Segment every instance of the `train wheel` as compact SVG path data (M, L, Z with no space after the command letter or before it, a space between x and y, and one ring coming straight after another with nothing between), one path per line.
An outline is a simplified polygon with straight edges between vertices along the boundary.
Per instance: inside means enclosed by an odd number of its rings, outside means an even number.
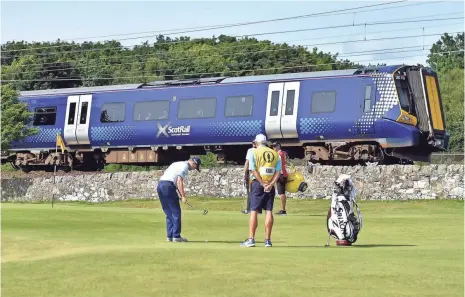
M16 170L20 170L20 167L14 164L14 162L10 162L11 167Z

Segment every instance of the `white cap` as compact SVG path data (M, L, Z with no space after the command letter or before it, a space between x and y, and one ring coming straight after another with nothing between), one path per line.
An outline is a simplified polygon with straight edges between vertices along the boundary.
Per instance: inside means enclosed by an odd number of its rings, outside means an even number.
M254 142L259 143L266 143L266 136L262 134L258 134L258 136L257 134L254 140Z

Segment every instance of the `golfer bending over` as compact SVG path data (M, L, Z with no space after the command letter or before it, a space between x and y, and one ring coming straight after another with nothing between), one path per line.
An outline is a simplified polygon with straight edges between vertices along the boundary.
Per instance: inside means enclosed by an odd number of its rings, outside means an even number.
M252 173L252 183L250 197L250 209L249 232L249 238L242 243L241 246L250 247L255 247L255 234L258 223L257 222L257 213L262 213L262 209L266 210L265 225L265 247L272 247L271 234L273 223L273 216L272 212L273 208L275 193L274 185L279 177L281 168L281 162L277 152L266 146L266 137L262 134L260 134L255 137L256 148L253 152L249 167Z
M182 242L187 242L187 239L181 237L181 210L179 201L179 197L176 190L179 190L183 204L188 200L185 196L183 182L185 177L188 173L188 170L196 169L200 171L201 160L197 157L194 157L187 161L174 162L168 167L160 179L157 188L157 192L164 212L166 216L167 241Z

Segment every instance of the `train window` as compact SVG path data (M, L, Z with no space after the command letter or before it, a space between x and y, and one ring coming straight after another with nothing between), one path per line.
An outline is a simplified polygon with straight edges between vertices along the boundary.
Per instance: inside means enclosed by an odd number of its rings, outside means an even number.
M87 119L88 103L89 102L83 102L81 106L81 113L80 120L80 124L86 124Z
M295 90L288 90L286 96L286 100L285 115L291 115L293 114L295 97Z
M183 99L179 100L178 111L178 119L191 119L210 118L214 118L216 114L216 98L201 98Z
M226 98L225 109L225 117L251 116L252 115L253 105L253 101L254 97L252 96L232 96Z
M124 122L125 118L125 109L126 105L122 102L123 103L107 103L103 104L101 111L101 115L100 122L104 123L119 122Z
M70 106L68 118L68 125L72 125L74 124L76 108L77 103L74 102L70 104Z
M163 120L168 119L170 108L170 102L168 99L163 101L154 101L138 102L134 104L133 119L135 121L148 121Z
M364 112L370 112L371 108L371 103L372 91L372 87L371 85L367 85L365 88L364 106Z
M396 87L397 89L400 102L401 108L407 111L410 111L410 107L409 98L410 97L408 87L406 83L401 83L400 81L396 80Z
M325 91L321 92L314 92L312 95L311 108L311 112L314 113L328 113L333 112L335 111L336 103L336 92L334 91Z
M276 116L278 115L279 103L280 91L272 91L271 97L270 112L270 116Z
M33 120L33 125L36 126L50 125L54 125L56 121L56 107L39 107L41 108L36 108L34 113Z

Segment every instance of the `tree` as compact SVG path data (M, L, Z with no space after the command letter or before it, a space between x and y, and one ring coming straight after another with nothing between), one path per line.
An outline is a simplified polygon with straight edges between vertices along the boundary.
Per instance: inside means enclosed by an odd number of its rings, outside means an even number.
M113 40L102 42L87 42L79 43L59 41L51 42L8 42L2 45L2 80L11 81L17 90L36 90L48 88L64 88L82 86L97 86L118 84L150 82L156 80L171 80L203 77L256 75L356 68L359 66L347 60L340 60L336 55L322 52L317 49L272 42L249 37L239 38L223 35L217 37L192 39L187 36L172 38L159 35L155 43L145 42L130 49L123 47L120 42Z
M10 85L6 84L2 84L1 89L1 118L2 116L1 125L1 147L2 151L8 151L10 147L10 143L13 141L20 141L27 137L38 133L38 129L28 126L32 117L32 113L28 111L27 105L18 100L18 92Z
M464 33L457 34L455 37L445 33L432 47L430 50L430 54L427 61L433 70L440 72L452 69L464 67ZM457 52L461 50L461 52Z

